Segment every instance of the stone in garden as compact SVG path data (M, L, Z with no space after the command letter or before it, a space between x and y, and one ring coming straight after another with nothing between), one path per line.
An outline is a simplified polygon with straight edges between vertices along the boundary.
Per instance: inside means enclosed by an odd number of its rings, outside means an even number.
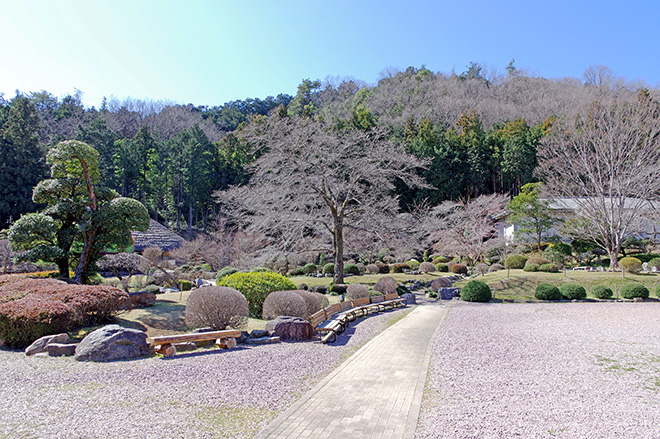
M237 343L244 343L250 336L248 332L246 331L241 331L241 336L237 338Z
M311 324L306 320L300 317L280 316L272 320L271 320L266 323L266 329L272 335L280 337L281 340L286 341L301 341L312 340L314 337L314 330Z
M152 355L153 350L147 342L147 333L138 330L125 328L118 325L114 324L105 326L88 334L77 347L75 351L75 359L79 361L96 361L100 362L129 359Z
M153 306L156 300L156 294L151 292L146 291L137 292L129 293L129 295L131 302L134 306L141 306L148 307Z
M49 356L55 357L64 356L72 356L74 355L77 344L55 343L51 343L46 346L47 350Z
M405 294L401 295L401 298L405 299L406 303L406 304L410 305L412 304L416 304L416 300L415 296L411 293L403 293Z
M50 335L42 337L38 339L25 349L25 354L29 356L32 355L43 352L46 352L47 345L51 343L69 343L70 339L68 333L59 333L61 334Z
M256 330L251 331L250 335L250 339L261 338L266 337L270 335L269 331L265 330L258 330L254 329Z
M257 345L266 344L279 343L280 341L280 337L276 336L272 336L274 337L269 337L251 338L246 340L244 344Z
M179 343L175 343L174 345L176 349L177 352L183 352L196 350L197 346L194 342L183 342Z
M459 295L459 289L457 288L450 288L444 287L446 288L440 288L438 291L438 295L440 299L445 300L450 300Z
M436 292L441 288L446 287L450 287L452 286L452 282L451 278L446 276L447 277L441 277L437 278L432 281L430 286L431 290L435 291Z

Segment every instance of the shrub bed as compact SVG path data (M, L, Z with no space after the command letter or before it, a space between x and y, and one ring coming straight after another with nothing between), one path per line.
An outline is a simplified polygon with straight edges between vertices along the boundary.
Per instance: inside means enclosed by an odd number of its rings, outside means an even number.
M571 300L580 300L585 299L587 295L586 290L583 286L575 283L567 283L560 285L559 290L564 298Z
M241 329L247 327L249 312L249 307L246 298L238 291L232 288L213 286L206 286L197 289L192 292L188 298L185 311L185 321L187 326L192 329L202 327L210 327L216 330L223 330L229 327L236 329Z
M469 282L461 289L460 294L461 300L472 302L489 302L492 298L492 292L489 286L485 283L481 281L473 280Z
M538 269L538 270L542 272L555 273L559 272L559 269L557 265L553 263L545 263L547 264L540 265Z
M621 297L625 299L631 299L638 298L647 299L649 296L649 290L644 285L635 283L629 283L624 285L621 289Z
M440 263L436 264L436 270L439 272L447 272L449 271L449 267L447 263Z
M539 265L535 264L529 264L529 263L525 265L523 269L526 272L535 272L539 271Z
M562 300L562 295L560 291L556 286L548 284L541 284L537 286L534 297L539 300L549 300L547 301Z
M224 286L236 289L244 295L248 302L249 306L250 316L257 318L261 318L263 311L263 303L267 296L274 291L295 290L296 286L292 281L279 274L271 272L256 272L242 273L238 272L230 275L222 279L219 286Z
M639 273L642 268L642 261L634 257L625 257L619 260L619 264L626 272L635 273Z

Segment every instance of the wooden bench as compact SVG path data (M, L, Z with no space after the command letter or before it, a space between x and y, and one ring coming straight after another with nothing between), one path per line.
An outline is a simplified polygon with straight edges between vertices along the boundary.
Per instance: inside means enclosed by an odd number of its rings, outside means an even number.
M406 302L407 301L403 298L399 297L397 293L393 293L389 294L384 295L384 304L386 304L386 306L391 307L390 309L401 306L405 306Z
M152 337L148 338L148 342L154 347L155 352L167 356L173 356L176 352L176 348L173 344L187 342L201 342L215 340L218 347L229 349L236 347L237 343L236 339L241 336L241 330L223 330L217 331L184 334Z

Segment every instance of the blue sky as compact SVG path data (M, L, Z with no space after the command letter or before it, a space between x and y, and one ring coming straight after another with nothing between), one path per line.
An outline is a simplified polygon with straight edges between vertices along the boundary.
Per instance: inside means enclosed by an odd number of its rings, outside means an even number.
M433 71L461 73L471 61L485 63L502 71L513 57L517 67L548 78L579 77L591 64L603 64L628 80L641 79L653 86L660 86L660 39L656 29L660 14L660 2L653 0L606 1L487 1L483 0L441 1L310 1L241 1L53 0L0 0L0 92L10 99L17 89L25 92L46 90L60 97L81 89L85 104L98 106L103 96L161 99L198 105L218 105L231 100L296 92L296 87L303 78L352 77L374 84L385 67L425 66Z

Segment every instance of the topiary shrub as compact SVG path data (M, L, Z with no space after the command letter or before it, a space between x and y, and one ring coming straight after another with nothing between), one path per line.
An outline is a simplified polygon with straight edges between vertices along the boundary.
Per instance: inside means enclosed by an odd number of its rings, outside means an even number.
M644 285L636 283L629 283L624 285L621 289L621 297L625 299L631 299L638 298L647 299L649 296L649 290Z
M466 274L468 273L467 266L463 264L458 263L451 265L451 272L457 274Z
M396 263L391 265L391 271L394 273L403 273L405 269L406 270L409 270L410 268L407 263Z
M346 293L346 300L353 300L365 297L369 297L369 291L367 287L363 285L359 284L351 284L347 286Z
M330 291L332 294L337 295L346 295L347 285L343 284L336 284L331 286Z
M383 274L391 273L390 272L390 266L387 264L381 262L377 262L376 265L377 265L379 270L378 273Z
M436 256L432 261L433 264L436 265L440 263L447 263L449 259L443 256Z
M545 258L541 257L531 257L526 261L525 265L534 264L541 266L541 265L550 263L551 261Z
M655 293L656 297L660 298L660 284L655 287Z
M306 313L304 317L307 318L313 314L329 305L328 299L322 294L315 292L304 290L291 290L300 296L304 301L306 305Z
M492 298L492 292L489 286L485 283L481 281L473 280L469 282L461 289L460 294L461 300L472 302L489 302Z
M303 268L304 275L305 274L312 274L317 272L318 270L317 266L316 265L312 263L307 263Z
M266 298L263 304L263 319L269 320L280 316L307 317L307 306L303 298L293 290L289 290L285 291L278 291L270 293Z
M263 311L263 304L265 299L272 291L295 290L296 286L291 280L279 274L271 272L255 272L243 273L239 272L230 275L222 279L220 285L236 289L244 295L248 302L251 316L257 318L261 318Z
M562 299L562 294L556 286L548 284L541 284L536 287L535 293L535 298L539 300L545 300L549 301L560 300Z
M367 269L365 265L365 264L358 262L356 265L358 268L360 274L364 273L368 270Z
M188 280L181 279L177 281L181 289L181 291L190 291L192 288L192 282Z
M553 263L548 263L540 266L539 266L538 270L542 272L555 273L559 272L559 269L557 265Z
M619 260L619 264L626 272L635 273L640 273L642 266L642 261L634 257L625 257Z
M580 300L585 299L587 295L586 290L584 287L576 283L566 283L559 286L559 290L564 298L570 300Z
M414 259L412 259L406 262L407 266L408 265L411 270L416 270L419 268L420 264L420 262Z
M653 267L660 268L660 258L653 258L648 262L648 266L651 267Z
M384 294L389 294L396 293L397 281L393 277L389 276L385 276L380 278L374 286L373 289Z
M487 273L489 268L487 264L483 263L479 263L481 264L477 264L474 268L474 271L475 273L483 275L483 274Z
M430 262L422 262L419 267L419 270L423 273L429 273L437 271L435 265Z
M598 285L592 288L592 295L597 298L602 300L605 299L611 299L613 296L613 292L609 287L601 285Z
M147 286L142 289L142 290L150 293L159 294L160 292L160 287L156 285L147 285Z
M344 274L359 275L360 273L360 271L357 265L355 264L348 264L344 265Z
M369 273L374 274L379 273L379 267L375 264L368 264L366 267L366 269Z
M505 268L503 265L498 263L495 263L491 265L488 270L490 272L500 271L504 269Z
M238 269L228 266L226 266L219 270L216 276L216 283L220 283L223 278L239 271Z
M335 264L333 263L328 263L324 265L323 270L322 269L323 274L334 274L335 270Z
M509 269L523 269L528 259L528 258L522 255L511 255L505 259L505 267Z
M448 264L444 263L439 263L437 264L436 265L436 270L439 272L447 272L449 271L449 267Z
M535 264L526 264L523 269L526 272L537 272L539 269L539 265Z
M246 298L238 291L232 288L213 286L204 286L193 291L188 298L185 311L185 321L188 328L210 327L216 330L223 330L229 327L236 329L241 329L247 327L249 312L249 307Z

